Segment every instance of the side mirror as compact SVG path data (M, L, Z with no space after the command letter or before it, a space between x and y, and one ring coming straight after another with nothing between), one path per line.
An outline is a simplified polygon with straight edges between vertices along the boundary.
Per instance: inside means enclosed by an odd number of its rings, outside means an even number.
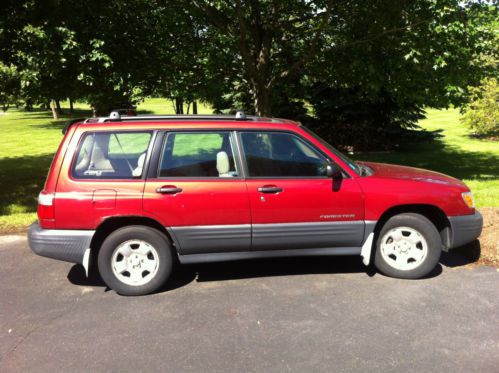
M327 177L334 178L332 179L337 179L341 178L342 175L341 170L339 166L335 164L328 164L326 167L326 173Z

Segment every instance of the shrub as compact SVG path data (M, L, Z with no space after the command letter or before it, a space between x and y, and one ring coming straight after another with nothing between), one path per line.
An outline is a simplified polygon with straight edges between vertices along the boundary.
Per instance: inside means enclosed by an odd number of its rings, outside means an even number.
M497 80L494 78L489 78L482 81L482 83L479 87L471 88L471 100L469 104L465 106L462 122L472 130L478 136L499 136L499 88Z

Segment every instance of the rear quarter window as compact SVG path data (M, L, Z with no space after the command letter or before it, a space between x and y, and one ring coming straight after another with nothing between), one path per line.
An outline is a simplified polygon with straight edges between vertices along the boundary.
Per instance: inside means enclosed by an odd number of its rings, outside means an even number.
M72 169L72 177L78 179L133 179L142 177L147 150L152 136L152 132L88 132L83 135L78 148L77 155L73 162Z

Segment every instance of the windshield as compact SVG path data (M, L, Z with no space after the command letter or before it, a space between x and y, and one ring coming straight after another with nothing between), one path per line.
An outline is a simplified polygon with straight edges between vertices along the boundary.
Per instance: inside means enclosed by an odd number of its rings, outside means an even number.
M345 163L355 172L359 175L361 175L361 171L360 166L355 163L349 158L335 148L315 133L313 131L306 127L302 125L301 128L303 129L312 136L316 139L323 145L328 148L328 149Z

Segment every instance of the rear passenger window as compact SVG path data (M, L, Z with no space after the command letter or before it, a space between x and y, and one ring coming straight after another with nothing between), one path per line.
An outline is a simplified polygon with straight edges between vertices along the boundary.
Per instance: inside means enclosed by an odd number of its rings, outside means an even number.
M126 179L139 178L142 176L147 150L151 137L151 132L97 132L85 134L78 151L78 155L73 165L72 172L73 177L78 178L101 179Z
M168 133L163 148L162 156L160 164L159 177L237 177L238 175L234 160L233 147L231 141L231 137L229 132L184 133L178 132L174 133Z

